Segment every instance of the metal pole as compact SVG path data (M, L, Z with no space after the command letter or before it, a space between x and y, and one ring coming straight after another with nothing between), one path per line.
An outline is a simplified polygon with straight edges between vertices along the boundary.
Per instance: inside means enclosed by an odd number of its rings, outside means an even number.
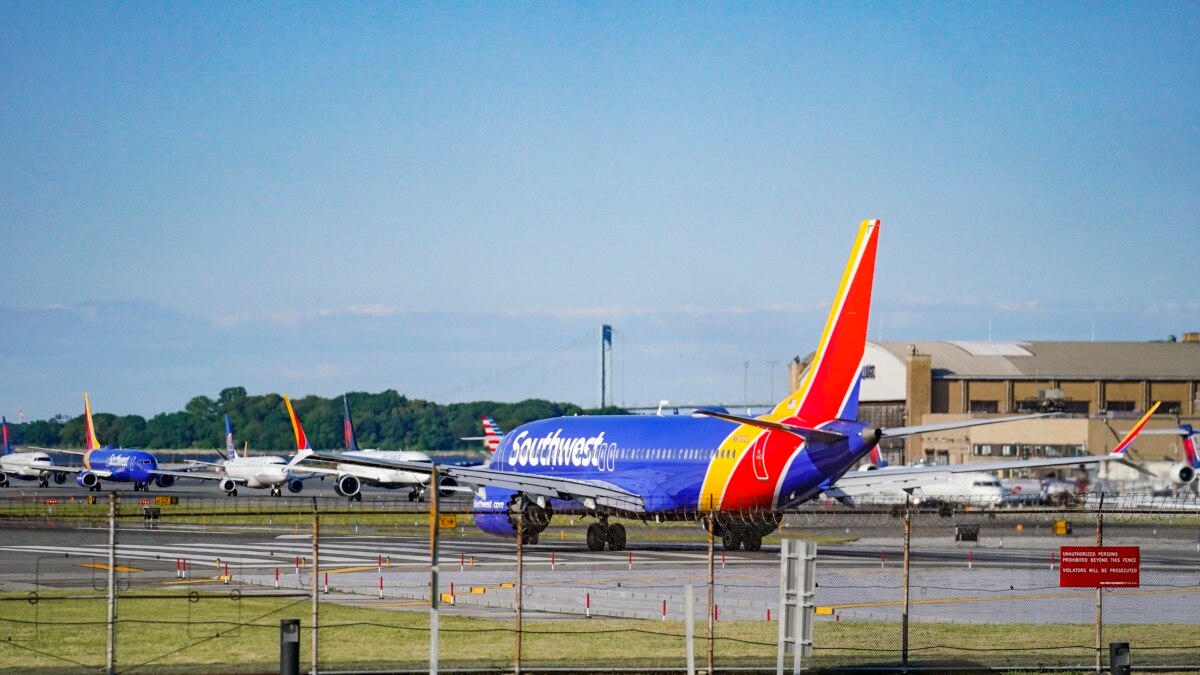
M1102 672L1103 668L1102 627L1102 588L1096 587L1095 618L1096 672ZM1103 507L1104 493L1101 491L1097 515L1095 539L1097 547L1103 546Z
M685 629L687 657L686 659L688 675L695 675L694 631L694 596L693 587L690 583L685 586L685 615L686 625Z
M114 675L116 671L115 664L116 660L115 645L116 611L115 571L116 565L116 508L117 496L115 491L109 491L108 523L108 561L106 578L107 582L107 645L106 672L110 675Z
M903 599L902 622L902 664L907 668L909 653L909 621L910 599L910 554L911 532L911 514L909 508L906 504L903 521Z
M437 466L433 465L431 469L429 490L431 495L430 500L430 586L431 590L430 603L430 674L435 675L438 671L439 635L439 595L438 576L439 572L438 555L439 513L439 482L437 470Z
M708 631L706 660L707 674L712 675L714 664L714 593L715 581L714 558L715 516L711 511L707 520L707 550L708 594L707 598L708 604Z
M315 496L312 501L313 506L312 523L312 562L311 585L311 673L314 675L318 674L318 652L319 614L318 605L319 535L319 515Z
M515 640L515 675L521 675L522 617L523 573L523 543L524 538L523 523L523 503L519 501L518 506L516 525L517 539L516 557Z

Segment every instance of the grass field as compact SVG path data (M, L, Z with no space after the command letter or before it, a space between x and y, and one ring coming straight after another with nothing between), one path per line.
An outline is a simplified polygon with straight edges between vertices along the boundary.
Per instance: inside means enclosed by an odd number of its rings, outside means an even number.
M229 672L234 673L278 672L280 619L301 619L301 664L310 664L310 605L308 599L210 596L191 601L182 593L177 599L120 598L116 646L119 671L131 673ZM106 654L105 600L101 597L68 600L45 594L35 606L23 595L0 595L0 670L11 672L90 672L104 665ZM585 668L616 667L647 668L684 666L684 625L679 621L587 620L540 621L528 617L524 625L523 665ZM1083 665L1094 662L1091 624L979 626L914 623L910 637L911 663L987 663L993 665ZM426 669L428 661L428 615L423 611L394 611L321 603L320 662L324 668ZM515 645L513 622L442 616L439 634L441 667L510 668ZM896 623L826 622L816 624L814 665L899 663L900 626ZM716 663L720 666L774 665L777 622L717 622ZM1192 643L1179 625L1106 626L1106 636L1136 645L1173 644L1181 659ZM706 625L696 625L697 664L704 664Z

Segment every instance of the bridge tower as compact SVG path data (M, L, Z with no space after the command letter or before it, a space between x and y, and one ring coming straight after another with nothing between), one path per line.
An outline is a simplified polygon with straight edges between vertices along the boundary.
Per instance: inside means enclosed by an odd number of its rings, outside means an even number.
M600 353L599 406L603 408L612 405L612 329L610 325L602 325L600 333Z

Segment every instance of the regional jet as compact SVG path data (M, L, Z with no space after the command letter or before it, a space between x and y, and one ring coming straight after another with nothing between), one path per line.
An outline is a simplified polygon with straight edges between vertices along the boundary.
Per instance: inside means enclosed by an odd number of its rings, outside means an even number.
M864 354L880 223L872 219L861 224L813 361L797 388L762 417L735 416L722 409L698 409L694 415L581 416L539 420L521 426L507 433L487 468L439 466L437 472L462 484L478 486L473 506L476 524L486 532L535 544L555 514L578 514L596 517L586 533L589 550L622 549L627 545L624 526L609 521L614 516L671 520L702 519L728 550L759 550L763 537L778 528L783 511L829 492L846 491L862 480L878 486L919 480L920 467L900 467L886 471L851 471L882 439L1046 416L1039 414L892 428L875 428L857 421L860 370ZM432 467L419 463L303 451L304 460L429 473ZM1073 465L1114 459L1107 457L1061 459L1058 464ZM978 471L983 467L969 464L938 467L944 471ZM1006 468L1044 464L1017 461Z
M268 455L251 456L238 454L234 440L228 415L225 416L226 448L225 458L221 463L189 460L189 464L214 467L217 471L206 471L189 470L187 475L198 479L219 481L219 487L230 496L237 496L238 486L260 489L270 488L270 495L276 497L281 497L284 485L292 493L298 493L303 490L304 480L313 476L312 473L301 475L293 473L294 464L287 462L283 457Z
M48 487L51 478L58 484L64 483L67 476L65 472L55 469L52 459L48 453L40 451L14 452L11 445L6 418L0 418L3 438L3 449L0 455L0 487L8 487L12 479L28 481L37 480L40 487Z

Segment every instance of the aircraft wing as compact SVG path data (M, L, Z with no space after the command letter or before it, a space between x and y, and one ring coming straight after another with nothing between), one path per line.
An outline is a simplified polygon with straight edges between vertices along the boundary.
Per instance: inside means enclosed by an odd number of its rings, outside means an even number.
M449 465L437 465L439 475L451 477L460 482L475 485L483 485L518 491L531 496L578 501L588 509L605 506L632 512L643 512L645 508L644 499L639 495L604 481L580 480L544 476L476 467L461 467ZM420 473L430 473L433 467L430 463L355 456L349 457L339 454L303 451L296 456L300 460L314 460L331 463L350 464L396 469Z
M61 471L69 473L76 473L89 472L101 478L106 478L111 477L112 473L107 470L95 470L80 466L53 465L52 471Z
M180 471L159 469L152 472L155 475L166 475L178 478L188 478L202 480L223 480L227 478L238 484L243 484L248 481L244 478L232 477L219 472L215 472L195 470L184 470Z
M836 497L838 491L847 496L883 490L907 490L923 485L947 481L950 474L970 472L990 472L1002 470L1070 466L1078 466L1108 462L1118 462L1148 475L1153 474L1126 458L1126 451L1159 406L1157 401L1109 454L1102 455L1014 460L946 465L900 466L868 471L858 471L849 473L836 480L826 493ZM957 428L939 424L881 430L883 437ZM978 420L985 423L995 423L1017 419L1026 419L1030 416Z

